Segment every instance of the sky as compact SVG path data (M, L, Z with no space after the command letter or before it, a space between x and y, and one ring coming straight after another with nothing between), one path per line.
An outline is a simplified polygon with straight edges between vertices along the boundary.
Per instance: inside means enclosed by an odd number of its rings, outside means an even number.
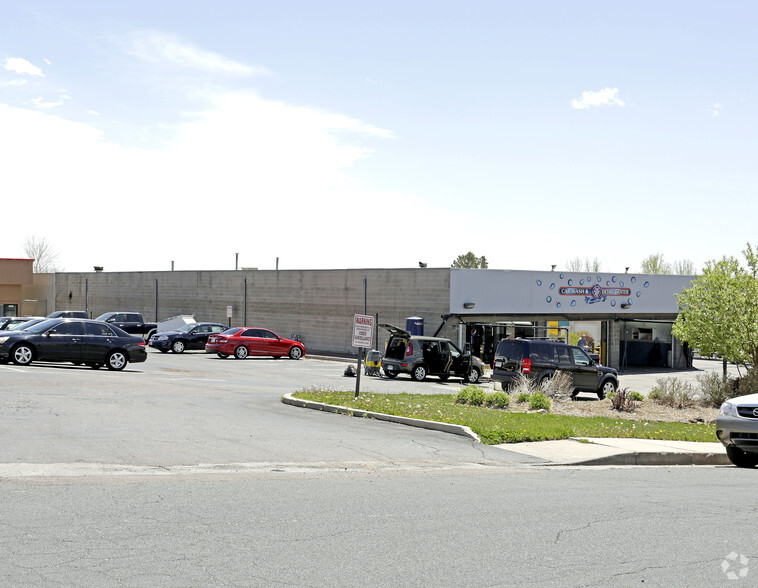
M0 232L0 257L24 258L27 239L44 239L56 253L60 271L133 271L256 268L286 269L446 267L467 251L486 258L491 269L564 270L572 260L598 260L602 271L638 271L644 258L660 252L666 261L691 260L698 271L707 260L739 257L748 242L755 244L758 185L758 39L756 2L624 2L389 0L378 2L287 0L176 0L115 2L32 0L0 4L0 198L6 219Z

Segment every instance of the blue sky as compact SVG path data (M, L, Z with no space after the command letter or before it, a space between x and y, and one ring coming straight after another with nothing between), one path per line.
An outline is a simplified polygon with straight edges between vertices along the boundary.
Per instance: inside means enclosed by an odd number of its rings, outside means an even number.
M576 259L598 259L604 271L636 270L647 255L661 252L668 261L691 259L698 270L706 260L740 255L748 240L755 243L756 150L756 5L751 2L355 2L259 1L61 2L32 1L5 4L0 22L0 188L6 208L26 219L2 229L0 257L22 257L25 238L44 237L58 252L63 270L147 270L178 269L232 269L238 252L241 266L285 269L310 268L446 266L468 250L487 257L493 269L546 269Z

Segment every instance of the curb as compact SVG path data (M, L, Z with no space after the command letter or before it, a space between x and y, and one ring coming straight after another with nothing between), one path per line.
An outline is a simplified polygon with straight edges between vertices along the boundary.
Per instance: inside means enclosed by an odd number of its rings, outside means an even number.
M291 394L287 394L282 397L283 403L298 407L340 414L344 414L357 417L368 418L420 428L435 430L466 437L480 443L479 437L469 427L447 423L404 417L334 405L294 398Z

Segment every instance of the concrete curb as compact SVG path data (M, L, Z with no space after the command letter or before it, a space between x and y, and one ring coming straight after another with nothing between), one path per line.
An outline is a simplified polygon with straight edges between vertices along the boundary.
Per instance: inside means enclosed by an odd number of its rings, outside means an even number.
M466 437L480 443L479 437L469 427L458 425L399 416L328 404L295 398L291 394L287 394L282 397L282 402L289 405L340 414L344 414L357 417L368 418L390 422L421 428L434 430Z

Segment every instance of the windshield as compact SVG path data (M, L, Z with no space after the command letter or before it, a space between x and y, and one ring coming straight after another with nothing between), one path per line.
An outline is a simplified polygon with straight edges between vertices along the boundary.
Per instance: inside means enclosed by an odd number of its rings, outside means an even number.
M111 313L107 313L102 315L101 315L94 320L105 321L110 315L111 317Z
M188 332L196 326L197 326L197 323L192 323L184 325L176 330L179 332L185 333Z
M44 320L35 324L24 329L24 331L34 333L39 333L43 332L52 327L60 323L60 319L51 319L49 320Z

